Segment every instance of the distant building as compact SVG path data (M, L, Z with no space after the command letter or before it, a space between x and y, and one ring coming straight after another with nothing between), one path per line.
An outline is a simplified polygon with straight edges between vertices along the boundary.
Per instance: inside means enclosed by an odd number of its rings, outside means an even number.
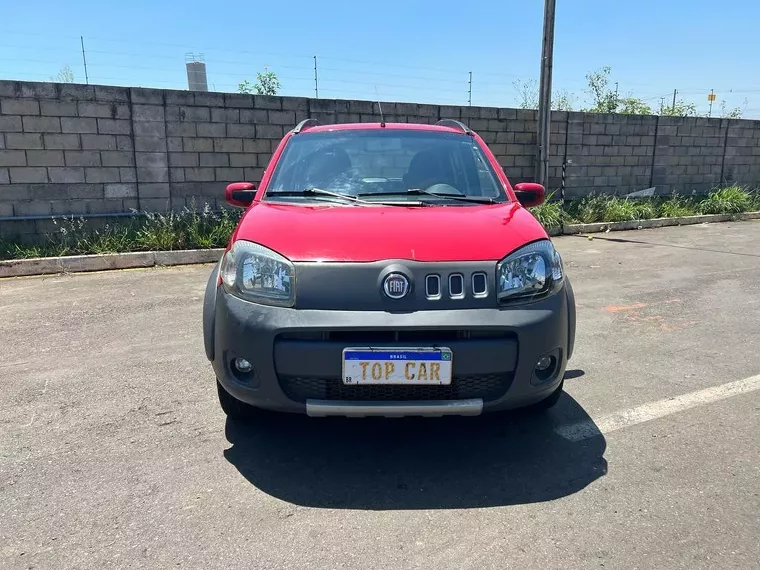
M208 91L208 86L206 68L203 54L196 54L188 53L186 56L186 66L188 82L188 89L194 91Z

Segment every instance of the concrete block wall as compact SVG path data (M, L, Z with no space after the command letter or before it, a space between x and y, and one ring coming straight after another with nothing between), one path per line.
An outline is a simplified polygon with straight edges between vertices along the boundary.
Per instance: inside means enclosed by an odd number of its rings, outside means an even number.
M657 117L625 115L605 115L586 113L566 113L567 134L564 146L567 160L566 197L578 197L587 194L591 188L596 193L622 194L649 187L652 182L652 162L656 139Z
M723 176L731 181L742 183L746 181L760 181L760 121L733 121L726 121L725 131L726 135L724 146L725 151L723 155L724 159L722 168Z
M106 87L0 82L0 198L0 216L22 217L67 214L75 207L78 213L124 212L138 207L131 133L131 109L124 91ZM27 223L29 231L36 229Z
M123 214L134 210L162 211L207 203L216 208L223 206L224 185L232 181L259 181L274 149L286 131L308 116L326 123L381 120L377 102L366 101L281 97L68 84L0 81L0 236L41 233L50 229L50 216ZM566 196L577 197L593 192L621 194L654 186L659 193L704 192L724 181L760 186L760 121L556 112L552 114L549 192L559 189L562 181L562 165L566 164ZM536 110L399 103L381 103L385 121L433 123L445 117L463 121L484 137L512 182L533 180L536 160Z

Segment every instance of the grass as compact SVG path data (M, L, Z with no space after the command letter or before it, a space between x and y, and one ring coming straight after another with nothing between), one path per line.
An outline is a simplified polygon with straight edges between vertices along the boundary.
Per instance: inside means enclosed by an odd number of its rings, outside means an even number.
M531 209L531 212L542 225L548 230L561 228L563 224L567 219L567 213L563 208L561 202L555 201L551 201L552 195L549 195L546 201L541 205Z
M655 197L651 198L630 198L600 195L592 195L567 203L564 208L557 202L549 202L531 210L547 228L561 225L560 219L565 223L584 223L613 222L681 217L703 214L733 214L750 211L760 211L760 190L751 191L741 186L736 185L715 189L701 200L690 197L675 195L668 198ZM547 226L544 220L550 221L551 225Z
M50 235L46 244L26 245L13 241L0 241L0 259L24 259L36 257L114 253L136 251L194 249L207 249L225 246L241 215L242 210L226 210L215 212L207 205L198 212L193 206L176 213L148 213L125 222L106 224L101 227L94 227L95 222L81 218L70 217L54 219L58 231ZM715 189L702 199L674 195L668 198L649 198L635 199L612 196L592 195L563 205L550 196L544 204L531 209L532 213L547 230L559 229L566 223L586 223L642 220L660 217L680 217L702 214L735 214L748 211L760 211L760 190L751 191L745 187L734 185Z
M756 199L756 197L745 188L740 186L732 186L714 190L712 193L699 204L701 214L731 214L749 211Z
M693 199L680 196L674 196L666 200L663 200L658 206L659 210L658 217L671 218L690 216L699 214L699 210L698 203Z
M98 228L91 227L92 222L80 217L67 217L54 219L58 231L50 235L46 243L37 245L26 245L11 241L0 241L0 259L23 259L37 257L115 253L137 251L192 249L207 249L225 246L241 215L241 210L226 210L214 213L207 204L200 212L188 207L181 212L159 213L149 213L122 223L110 223Z

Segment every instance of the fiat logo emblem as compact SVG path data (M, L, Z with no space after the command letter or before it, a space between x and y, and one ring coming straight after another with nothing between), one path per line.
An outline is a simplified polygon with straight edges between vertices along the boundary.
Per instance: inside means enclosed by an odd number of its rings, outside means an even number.
M407 295L409 288L409 281L405 276L399 273L392 273L384 278L383 287L384 291L387 296L392 299L400 299Z

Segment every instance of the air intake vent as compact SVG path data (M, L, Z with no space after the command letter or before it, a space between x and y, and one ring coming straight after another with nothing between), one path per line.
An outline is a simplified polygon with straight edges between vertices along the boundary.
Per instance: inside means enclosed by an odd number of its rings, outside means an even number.
M477 298L487 297L488 293L487 277L485 273L474 273L472 276L472 284L473 296Z
M436 300L441 298L441 280L439 275L428 275L426 278L426 297L431 300Z
M452 274L449 278L449 294L452 299L459 299L464 298L464 277L460 274Z

